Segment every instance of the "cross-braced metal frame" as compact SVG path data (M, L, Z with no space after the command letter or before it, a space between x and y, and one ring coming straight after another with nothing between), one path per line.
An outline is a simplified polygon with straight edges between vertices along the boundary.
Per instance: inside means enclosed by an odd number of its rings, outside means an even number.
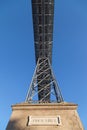
M26 102L52 102L53 100L57 102L62 102L63 100L60 90L58 86L52 70L51 64L52 62L52 53L53 35L53 27L54 9L54 0L31 0L32 2L32 10L33 22L34 36L35 52L36 64L36 68L32 79L31 84L29 88L28 93L26 98Z
M26 98L26 102L32 103L39 102L39 103L42 102L40 103L45 102L63 102L63 98L62 96L59 88L53 73L52 68L50 62L48 58L39 58L37 64L34 74L32 79L31 84L29 88L28 93Z

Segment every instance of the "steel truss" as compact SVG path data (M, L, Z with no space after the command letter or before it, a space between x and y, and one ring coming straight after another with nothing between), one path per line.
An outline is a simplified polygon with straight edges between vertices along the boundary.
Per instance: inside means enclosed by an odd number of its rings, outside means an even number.
M39 57L49 57L50 63L52 60L52 52L53 36L53 29L54 13L54 0L31 0L32 2L32 11L33 23L34 37L35 53L36 62L37 62Z
M35 70L30 86L26 97L26 102L33 103L37 102L38 103L52 102L56 102L58 103L63 102L63 98L61 94L60 90L54 75L53 72L50 62L49 58L38 58L37 64Z

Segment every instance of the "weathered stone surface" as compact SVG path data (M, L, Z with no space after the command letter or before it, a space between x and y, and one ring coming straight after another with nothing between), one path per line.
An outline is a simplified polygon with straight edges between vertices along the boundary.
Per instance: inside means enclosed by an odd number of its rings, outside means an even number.
M84 129L81 122L76 109L77 109L77 105L76 104L68 103L64 103L63 101L63 103L45 104L31 104L25 103L17 104L12 106L12 114L9 122L7 126L6 130L84 130ZM28 124L29 122L28 117L30 116L38 116L36 117L41 116L42 117L49 116L47 117L52 116L60 116L61 121L61 125L57 126L58 125L51 126L53 125L46 125L48 126L40 125L42 126L38 125L30 126Z

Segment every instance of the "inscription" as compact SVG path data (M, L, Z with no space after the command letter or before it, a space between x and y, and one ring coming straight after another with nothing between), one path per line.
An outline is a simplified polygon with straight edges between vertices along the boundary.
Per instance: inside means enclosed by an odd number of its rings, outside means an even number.
M61 123L60 116L55 117L57 116L43 116L45 117L39 116L29 116L28 119L28 126L31 125L61 125Z

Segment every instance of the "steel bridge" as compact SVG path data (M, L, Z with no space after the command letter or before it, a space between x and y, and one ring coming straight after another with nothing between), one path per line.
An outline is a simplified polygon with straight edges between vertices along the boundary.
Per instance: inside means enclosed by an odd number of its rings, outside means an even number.
M51 101L61 102L63 101L63 97L62 96L56 80L53 73L52 66L52 53L53 35L53 30L54 12L54 0L33 0L31 1L32 5L32 12L33 22L34 38L35 52L36 64L36 68L30 85L26 99L26 102L53 102Z

